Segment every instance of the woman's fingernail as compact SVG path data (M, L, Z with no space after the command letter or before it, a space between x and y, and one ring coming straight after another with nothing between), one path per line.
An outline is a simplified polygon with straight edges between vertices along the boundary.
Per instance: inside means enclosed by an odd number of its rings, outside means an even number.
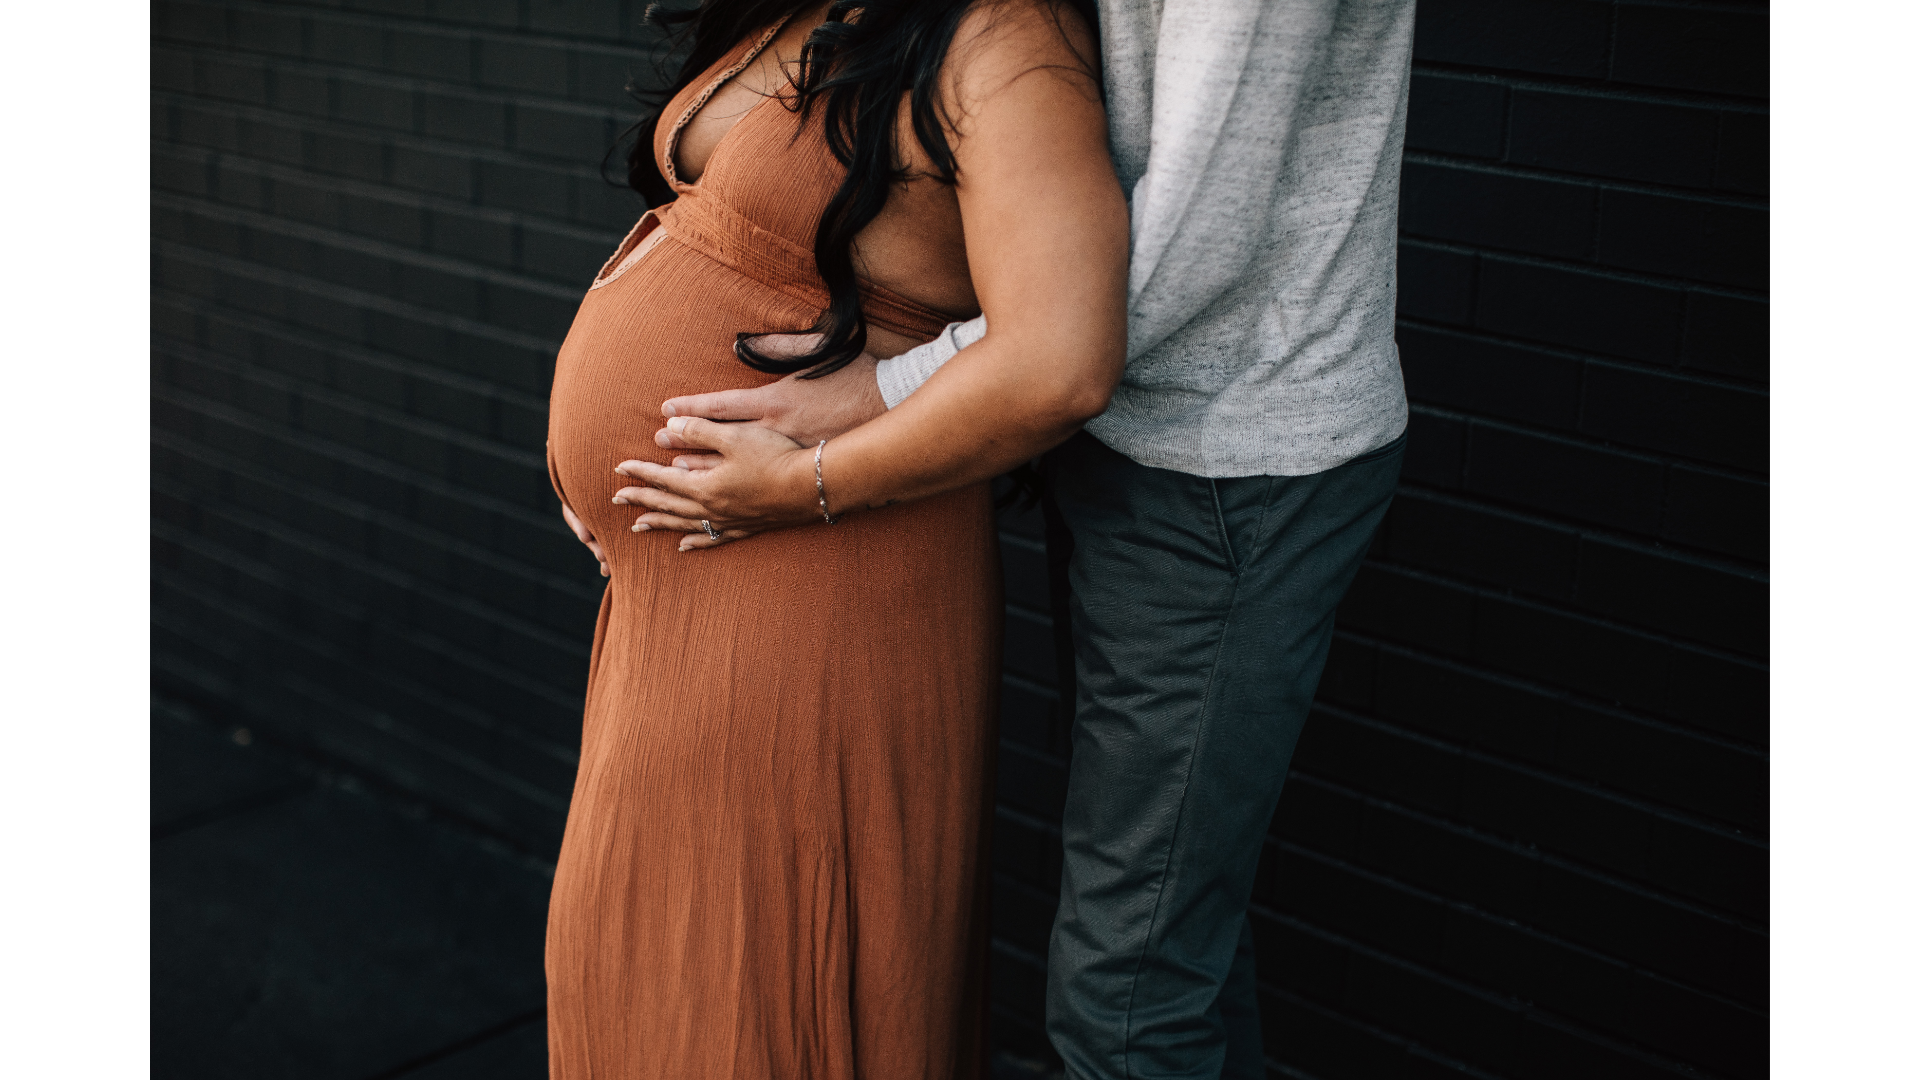
M615 495L612 499L612 503L616 505L624 505L628 502L623 498Z
M631 531L636 532L636 533L642 531L645 527L643 523L637 522L631 527Z
M669 402L663 404L663 415L670 417L677 415L674 406Z

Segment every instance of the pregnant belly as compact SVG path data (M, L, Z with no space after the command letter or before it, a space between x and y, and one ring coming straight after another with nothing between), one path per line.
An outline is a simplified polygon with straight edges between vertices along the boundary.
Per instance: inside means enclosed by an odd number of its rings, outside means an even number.
M615 278L587 293L558 356L550 405L548 445L555 482L570 505L597 537L628 526L636 513L629 507L611 505L612 492L626 483L611 471L621 460L638 459L669 463L673 454L656 446L653 439L662 424L660 404L670 397L769 383L775 377L747 368L732 352L737 333L744 331L791 330L807 327L818 310L693 251L669 237Z

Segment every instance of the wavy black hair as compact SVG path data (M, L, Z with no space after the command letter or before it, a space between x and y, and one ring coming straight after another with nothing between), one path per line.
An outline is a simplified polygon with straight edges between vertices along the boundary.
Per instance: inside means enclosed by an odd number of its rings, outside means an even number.
M823 24L810 33L792 77L795 93L785 104L804 115L816 107L824 110L827 145L848 172L821 215L814 241L814 260L829 292L829 304L809 331L823 336L811 354L782 359L763 355L753 343L767 331L740 333L735 352L748 366L768 373L816 378L844 367L865 350L867 335L851 248L856 235L880 213L895 183L906 178L897 144L899 98L907 94L912 127L940 182L954 184L958 171L946 133L950 122L940 90L940 71L961 21L980 0L834 0ZM691 45L676 78L650 102L654 110L634 128L638 138L629 155L627 182L653 206L675 198L656 162L652 143L666 103L750 34L811 6L818 0L702 0L695 9L674 11L656 3L647 10L648 20L669 30L676 45ZM1070 7L1092 28L1098 28L1094 0L1048 0L1055 12ZM1099 87L1098 58L1083 57L1084 70Z

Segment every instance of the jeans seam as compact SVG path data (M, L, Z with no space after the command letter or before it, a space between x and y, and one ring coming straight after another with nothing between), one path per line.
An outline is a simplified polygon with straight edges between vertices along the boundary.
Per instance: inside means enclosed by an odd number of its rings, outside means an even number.
M1134 975L1129 982L1127 1001L1123 1022L1122 1063L1126 1077L1133 1078L1132 1061L1133 1007L1141 975L1159 919L1160 906L1167 892L1173 850L1177 845L1192 784L1192 778L1199 747L1206 736L1214 687L1238 598L1238 578L1235 574L1225 616L1221 622L1213 660L1209 666L1207 684L1199 710L1199 718L1189 749L1178 807L1156 882L1155 900L1142 941Z

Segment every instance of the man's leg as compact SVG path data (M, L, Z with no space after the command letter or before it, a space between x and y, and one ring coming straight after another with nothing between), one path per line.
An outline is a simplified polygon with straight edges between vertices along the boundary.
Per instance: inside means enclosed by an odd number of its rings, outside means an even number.
M1071 770L1063 828L1065 855L1062 895L1049 949L1048 1032L1075 1080L1263 1075L1246 911L1261 845L1325 660L1337 607L1392 496L1400 465L1400 444L1316 476L1211 480L1139 465L1082 434L1049 455L1045 470L1055 504L1075 543L1069 572L1077 689Z

